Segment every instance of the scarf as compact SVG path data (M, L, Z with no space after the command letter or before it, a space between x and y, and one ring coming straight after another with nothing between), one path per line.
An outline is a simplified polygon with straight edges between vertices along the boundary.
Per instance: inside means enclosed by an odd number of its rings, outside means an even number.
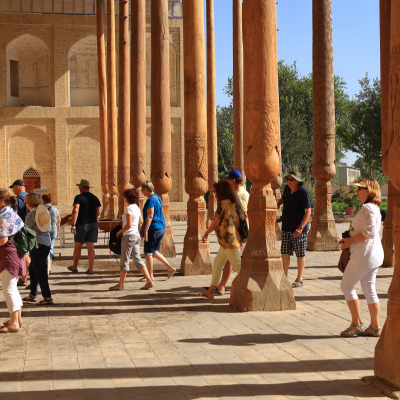
M0 211L0 237L10 237L14 235L22 229L24 225L24 223L20 217L14 211L10 206L4 206Z

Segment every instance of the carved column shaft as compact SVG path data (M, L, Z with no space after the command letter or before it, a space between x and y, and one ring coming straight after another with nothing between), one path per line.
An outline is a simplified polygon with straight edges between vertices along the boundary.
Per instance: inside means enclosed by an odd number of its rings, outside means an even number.
M213 186L218 180L218 162L217 139L216 112L216 87L215 64L215 45L214 22L214 0L207 0L206 7L207 5L207 130L208 152L208 190L210 191L208 199L207 228L211 223L213 221L217 203Z
M316 204L310 231L308 235L308 250L324 251L329 250L338 250L338 238L332 208L332 192L331 179L336 175L335 162L335 110L334 87L333 54L332 19L331 0L313 0L313 130L314 140L312 173L317 182L315 192Z
M146 179L146 83L146 23L145 0L136 0L131 3L131 69L131 133L130 140L131 146L130 150L131 182L137 189ZM140 190L139 205L142 211L144 203L144 196Z
M117 160L118 156L117 137L117 121L116 98L116 76L115 53L115 14L114 1L108 1L107 4L107 83L108 81L107 90L107 112L108 134L108 190L109 194L108 209L108 213L107 218L112 219L116 219L118 212L118 200L117 196L118 191L117 186Z
M389 108L387 139L386 145L387 150L387 164L385 168L394 187L398 190L400 190L400 98L400 2L391 2L390 70L389 71ZM387 318L375 350L375 356L374 371L376 376L400 388L400 360L398 356L400 350L400 256L395 259L395 266L392 281L388 291ZM394 210L393 219L393 235L395 246L395 253L400 254L400 206L396 206Z
M107 126L107 90L106 67L105 43L103 18L104 10L104 0L97 0L96 8L97 18L97 44L98 66L99 101L100 142L101 172L101 187L103 195L102 202L102 207L103 205L101 216L102 220L107 215L108 209L108 187L107 183L108 167L108 149Z
M276 211L276 201L270 184L279 175L279 154L277 149L279 134L279 103L277 57L277 35L276 0L244 0L243 5L244 84L244 143L245 171L247 176L253 183L248 206L248 212L250 228L248 241L242 257L242 268L232 285L230 304L242 311L257 310L273 310L295 309L295 303L293 291L283 271L280 251L275 235Z
M203 0L183 1L183 19L184 53L184 97L185 107L184 111L185 139L185 190L190 196L187 204L188 220L187 232L185 236L183 254L181 264L181 272L185 275L193 275L210 274L212 267L209 243L202 243L202 236L206 228L206 204L203 196L207 191L207 178L208 172L207 163L207 106L205 52L204 21Z
M243 183L245 183L244 159L243 150L243 41L242 18L242 0L233 0L233 134L234 164L234 168L240 171L243 177Z
M168 0L152 0L151 7L151 113L151 180L155 188L155 193L162 197L163 205L163 211L166 224L165 234L163 238L160 251L166 257L176 257L172 223L170 219L169 206L169 198L168 193L172 187L171 168L171 129L170 106L169 49L170 43L169 39Z
M118 218L121 218L125 210L124 203L124 191L131 188L130 182L130 87L129 76L130 72L129 55L129 4L128 0L120 0L119 5L119 96L118 119L118 189L119 197Z

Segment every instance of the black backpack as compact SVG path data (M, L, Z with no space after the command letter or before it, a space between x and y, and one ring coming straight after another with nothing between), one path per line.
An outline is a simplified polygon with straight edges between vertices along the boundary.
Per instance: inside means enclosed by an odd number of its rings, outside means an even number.
M117 255L121 255L121 251L122 239L121 235L118 239L117 234L122 228L121 224L117 226L110 232L109 247L109 248L113 253Z
M17 199L20 199L24 204L24 205L20 210L19 207L17 212L19 216L22 220L24 223L26 218L26 217L28 213L28 210L25 203L24 202L24 197L17 195Z

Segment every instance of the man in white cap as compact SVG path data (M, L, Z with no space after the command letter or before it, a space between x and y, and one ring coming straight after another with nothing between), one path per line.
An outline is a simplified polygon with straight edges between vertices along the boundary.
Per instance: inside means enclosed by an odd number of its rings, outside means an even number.
M74 235L75 245L73 257L73 264L68 267L68 270L75 273L78 272L78 264L81 254L82 245L86 243L88 252L89 268L85 273L93 274L95 255L94 245L97 241L98 233L98 227L97 220L100 215L100 210L101 204L98 198L89 191L91 187L88 180L82 179L78 186L80 190L80 194L75 197L71 219L72 223L71 231Z

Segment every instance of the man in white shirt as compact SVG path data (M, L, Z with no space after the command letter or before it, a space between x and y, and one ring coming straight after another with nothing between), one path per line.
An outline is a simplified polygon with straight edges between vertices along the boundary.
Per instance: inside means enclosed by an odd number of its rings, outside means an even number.
M247 214L248 207L248 203L250 195L246 190L243 185L243 179L240 171L236 170L231 171L227 179L232 189L235 194L237 202L240 205L244 212L248 226L249 226L248 213ZM220 282L215 293L218 296L218 290L220 295L225 293L227 283L232 272L232 265L228 260L225 265L223 270L223 274ZM241 244L241 253L242 254L245 244Z

